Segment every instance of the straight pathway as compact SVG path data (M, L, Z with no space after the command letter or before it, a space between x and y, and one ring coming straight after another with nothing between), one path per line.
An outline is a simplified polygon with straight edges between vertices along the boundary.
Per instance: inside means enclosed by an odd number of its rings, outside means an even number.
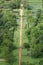
M0 58L0 61L7 61L3 58Z

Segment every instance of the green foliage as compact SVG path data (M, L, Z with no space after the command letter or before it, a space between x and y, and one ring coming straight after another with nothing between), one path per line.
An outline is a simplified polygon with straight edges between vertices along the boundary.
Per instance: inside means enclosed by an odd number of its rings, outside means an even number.
M37 25L41 18L41 11L42 10L38 9L36 17L37 17L35 21L34 26L38 26Z
M41 59L39 63L39 65L43 65L43 59Z
M25 48L29 49L30 47L28 43L24 43L24 48Z
M27 65L27 63L26 62L22 62L21 65Z
M15 17L17 16L12 12L14 11L8 10L0 10L0 35L1 33L0 38L0 54L2 50L1 48L5 47L4 48L4 50L3 50L5 54L5 59L7 60L7 64L8 63L11 65L13 64L14 60L13 50L16 49L16 48L13 43L14 41L14 33L17 27L17 21Z
M20 8L20 4L21 0L0 0L0 8L3 9L1 8L8 9L10 9L8 8L13 9Z
M32 48L32 50L30 50L31 52L32 57L36 57L36 58L43 57L43 19L40 18L42 17L42 11L41 10L38 10L37 16L35 20L33 18L28 19L28 30L27 30L28 43L30 45L30 48ZM31 19L33 19L33 21ZM36 25L33 25L36 24ZM32 21L32 22L31 22Z

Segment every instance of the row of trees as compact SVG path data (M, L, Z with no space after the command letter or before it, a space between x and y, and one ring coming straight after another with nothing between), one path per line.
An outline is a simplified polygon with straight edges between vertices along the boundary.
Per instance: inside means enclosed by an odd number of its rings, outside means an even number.
M20 7L20 0L16 1L18 0L0 0L0 8L4 8L5 9L10 8L11 9L15 9Z
M24 8L27 9L32 9L32 5L31 7L27 2L28 1L22 0L23 1L19 0L0 0L0 8L3 9L19 9L20 7L21 1L24 5ZM26 3L25 4L25 2L26 2Z
M40 8L37 12L36 18L30 15L29 17L29 12L28 10L27 21L28 25L27 23L28 27L26 33L26 34L28 38L28 43L26 43L25 42L24 47L28 49L26 50L31 52L28 54L27 55L33 58L41 58L39 59L43 58L43 18L42 10ZM39 62L39 65L42 65L43 63L42 64L43 60L43 59Z
M8 10L0 10L0 54L2 50L1 50L3 47L4 51L3 49L4 53L4 57L9 64L10 62L10 65L12 65L14 61L15 57L14 59L13 51L16 47L15 46L13 43L14 43L14 33L17 27L17 23L16 16L13 12L14 11Z
M28 20L30 19L30 21L28 21L28 27L27 35L28 37L28 42L30 46L30 48L32 48L31 52L32 50L32 56L37 57L38 57L42 56L43 58L43 20L42 11L39 9L36 16L36 17L35 21L34 18L31 17L31 18L28 18ZM33 19L33 20L32 21L32 19Z

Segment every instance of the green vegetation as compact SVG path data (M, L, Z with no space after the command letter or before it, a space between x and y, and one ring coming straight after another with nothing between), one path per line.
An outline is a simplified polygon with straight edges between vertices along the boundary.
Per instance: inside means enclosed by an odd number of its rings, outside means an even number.
M17 26L17 23L15 18L13 18L17 16L15 15L11 15L14 13L12 11L2 10L0 10L0 14L1 12L0 17L0 35L1 33L0 38L0 54L2 50L3 51L4 51L4 56L6 57L4 57L7 61L7 62L11 64L9 65L13 65L12 64L14 61L14 56L12 51L16 48L13 43L14 41L13 37L14 39L14 32ZM2 49L2 48L3 48L4 49Z
M43 8L42 3L42 1L40 0L22 0L24 1L18 0L0 0L0 60L2 58L3 60L3 58L7 60L8 61L3 62L5 61L1 62L3 61L0 61L0 65L18 65L18 55L19 49L18 51L19 45L19 35L20 31L18 30L20 30L19 25L20 24L19 19L19 11L18 10L20 7L21 1L24 5L24 10L23 17L23 21L22 25L23 23L22 36L22 61L21 59L22 64L20 65L43 65L43 11L42 6Z

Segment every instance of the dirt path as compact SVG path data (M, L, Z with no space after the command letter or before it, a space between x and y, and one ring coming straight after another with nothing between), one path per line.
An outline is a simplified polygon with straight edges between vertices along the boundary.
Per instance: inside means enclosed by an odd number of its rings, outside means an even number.
M19 51L19 58L18 65L21 65L21 61L22 53L22 22L23 18L22 20L23 12L23 4L21 2L20 9L20 42L19 46L20 44L19 48L20 46Z
M1 58L0 57L0 61L7 61L5 59Z

